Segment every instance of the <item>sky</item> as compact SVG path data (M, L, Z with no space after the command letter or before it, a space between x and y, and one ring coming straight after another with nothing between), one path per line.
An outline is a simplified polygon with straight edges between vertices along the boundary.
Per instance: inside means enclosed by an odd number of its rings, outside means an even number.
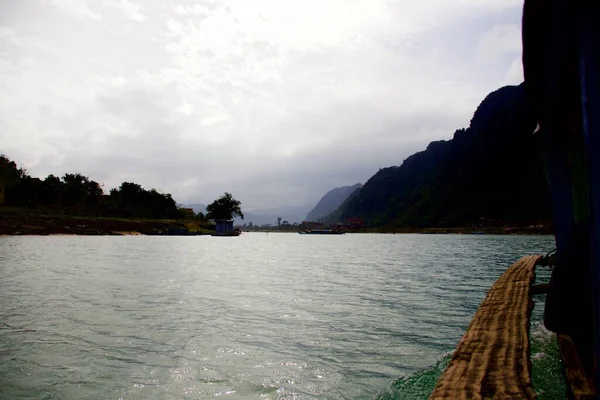
M430 141L451 138L455 130L467 126L478 104L488 93L502 86L522 82L520 27L522 1L502 0L115 0L0 0L0 152L27 169L33 177L79 172L103 184L105 192L127 180L170 194L180 203L209 203L227 190L248 209L314 204L331 188L363 182L383 167L401 164L406 157L425 148Z

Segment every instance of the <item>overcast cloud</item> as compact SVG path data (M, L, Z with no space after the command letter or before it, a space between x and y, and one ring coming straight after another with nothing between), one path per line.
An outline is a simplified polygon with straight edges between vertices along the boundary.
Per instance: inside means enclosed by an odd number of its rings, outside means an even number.
M228 190L248 209L313 204L330 188L365 181L381 167L400 164L407 156L425 147L431 140L450 139L455 129L467 126L476 106L492 89L522 82L520 33L521 1L505 0L173 0L0 0L0 151L27 168L34 177L78 171L104 184L105 191L128 180L172 194L180 203L208 202Z

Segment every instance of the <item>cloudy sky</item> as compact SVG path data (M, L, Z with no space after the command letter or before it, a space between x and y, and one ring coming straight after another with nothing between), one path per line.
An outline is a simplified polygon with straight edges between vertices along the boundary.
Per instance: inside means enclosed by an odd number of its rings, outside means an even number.
M34 177L78 171L104 184L105 191L128 180L172 194L180 203L209 202L225 191L231 191L247 209L313 204L330 188L365 181L381 167L396 165L434 139L450 139L455 129L467 126L475 108L487 93L503 85L521 83L520 50L520 22L522 1L503 0L0 0L0 152L27 168Z

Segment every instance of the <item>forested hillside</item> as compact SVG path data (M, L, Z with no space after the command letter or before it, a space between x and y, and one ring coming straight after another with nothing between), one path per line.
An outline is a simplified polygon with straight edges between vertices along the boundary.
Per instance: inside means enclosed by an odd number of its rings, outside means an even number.
M331 215L327 222L345 221L349 218L364 218L370 226L423 227L456 227L478 225L489 225L551 223L550 199L543 173L538 135L533 134L536 125L527 109L523 85L504 87L488 95L477 108L468 128L457 130L451 140L432 142L426 149L407 158L401 165L382 169L367 181L361 190L352 196Z

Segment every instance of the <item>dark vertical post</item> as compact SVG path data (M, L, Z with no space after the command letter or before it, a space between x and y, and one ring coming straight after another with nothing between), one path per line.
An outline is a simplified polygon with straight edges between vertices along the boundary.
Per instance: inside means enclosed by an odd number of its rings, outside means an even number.
M597 274L598 254L593 255L595 262L591 261L592 254L598 251L599 230L598 217L598 203L600 192L597 185L592 193L589 186L600 182L596 163L600 161L598 126L598 89L595 83L598 78L598 14L585 8L598 7L588 0L527 0L524 7L523 22L523 59L526 89L534 112L541 126L542 148L546 173L552 195L557 253L556 266L552 275L546 302L544 322L548 329L571 336L588 375L598 368L594 366L598 340L598 327L594 325L598 292ZM586 114L587 133L584 133L583 113ZM592 288L592 273L596 282ZM581 109L585 101L587 109ZM582 94L582 85L587 92Z
M600 7L596 1L579 2L578 23L578 31L580 58L580 70L582 101L583 121L589 189L590 233L590 263L593 292L594 320L594 337L595 343L594 350L595 384L596 389L600 394L600 260Z

